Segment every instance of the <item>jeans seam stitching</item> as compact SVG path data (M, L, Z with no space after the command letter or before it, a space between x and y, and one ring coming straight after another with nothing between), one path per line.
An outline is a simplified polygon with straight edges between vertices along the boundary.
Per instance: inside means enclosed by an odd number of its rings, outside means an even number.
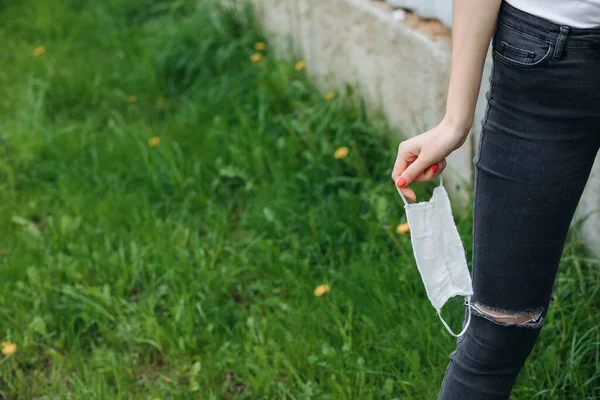
M554 42L549 41L545 39L540 38L510 26L505 23L501 21L498 21L498 23L508 29L527 37L535 40L549 44L553 44Z
M476 200L476 196L479 178L478 167L479 162L480 164L481 155L485 133L486 126L488 122L489 113L491 108L491 103L493 99L496 70L495 62L492 62L492 70L490 76L490 85L488 102L486 110L482 124L481 131L479 139L478 149L474 165L475 175L474 189L473 200L473 215L475 215ZM472 284L474 289L474 269L475 265L472 262ZM473 223L473 238L475 237L474 222Z
M533 63L525 63L515 60L511 59L508 57L502 54L495 49L493 50L493 54L498 60L498 61L502 62L507 65L512 66L527 68L533 68L544 65L552 57L553 49L554 49L552 45L550 45L546 54L539 60Z

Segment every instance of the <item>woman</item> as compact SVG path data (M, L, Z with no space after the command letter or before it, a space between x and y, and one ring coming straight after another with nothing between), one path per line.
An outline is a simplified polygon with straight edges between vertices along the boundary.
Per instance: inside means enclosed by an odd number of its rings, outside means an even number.
M442 385L440 399L507 399L519 372L538 338L549 304L553 284L570 224L600 145L600 0L455 0L453 14L453 47L452 68L445 116L438 127L400 143L392 177L405 196L415 201L415 194L407 185L415 181L426 181L441 173L446 165L445 158L465 142L472 120L489 41L492 36L493 60L487 111L483 123L478 153L474 160L476 171L473 232L473 306L469 309L473 317L465 334L457 342Z

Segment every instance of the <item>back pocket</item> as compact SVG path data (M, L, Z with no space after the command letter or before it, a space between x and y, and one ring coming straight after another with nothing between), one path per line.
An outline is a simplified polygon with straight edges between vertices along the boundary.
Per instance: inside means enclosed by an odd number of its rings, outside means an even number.
M519 31L500 22L499 22L496 29L493 42L493 54L496 59L507 64L524 67L533 67L541 64L550 58L552 51L552 45L545 41Z

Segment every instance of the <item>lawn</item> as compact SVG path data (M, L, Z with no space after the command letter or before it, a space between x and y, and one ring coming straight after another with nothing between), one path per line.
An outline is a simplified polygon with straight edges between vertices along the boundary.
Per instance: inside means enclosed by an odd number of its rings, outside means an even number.
M351 87L316 90L298 56L274 53L269 40L252 22L250 10L225 11L208 0L21 0L0 0L0 342L0 399L435 399L453 344L428 301L413 260L409 235L395 232L405 216L389 175L400 136L387 127L380 117L366 115L364 104ZM587 259L577 236L570 235L546 326L513 394L515 399L592 399L600 397L600 270L598 262ZM455 209L455 216L470 259L471 214ZM444 314L455 328L460 325L462 310L457 299ZM417 185L418 198L427 199L432 184Z

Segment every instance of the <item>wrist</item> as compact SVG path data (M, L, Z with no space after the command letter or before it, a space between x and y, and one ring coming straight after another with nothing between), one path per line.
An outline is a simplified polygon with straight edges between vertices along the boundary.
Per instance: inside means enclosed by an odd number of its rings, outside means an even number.
M454 136L461 138L467 137L472 124L472 118L459 118L446 114L442 120L441 124Z

